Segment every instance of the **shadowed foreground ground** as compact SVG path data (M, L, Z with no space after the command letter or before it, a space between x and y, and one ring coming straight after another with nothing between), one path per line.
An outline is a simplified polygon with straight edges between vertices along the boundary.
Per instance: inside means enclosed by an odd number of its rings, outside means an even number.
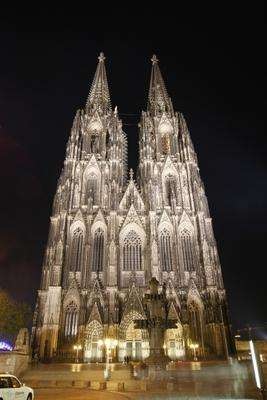
M132 393L134 392L122 394L115 392L101 391L97 391L85 389L35 389L35 399L38 400L93 400L140 400L144 399L151 400L199 400L232 399L241 399L238 397L228 398L220 396L194 396L194 397L183 395L167 393ZM261 397L250 397L247 399L256 399Z
M96 391L85 389L70 389L72 388L64 389L50 389L35 389L35 399L38 400L88 400L126 400L130 398L124 395L118 393L114 393L103 391Z

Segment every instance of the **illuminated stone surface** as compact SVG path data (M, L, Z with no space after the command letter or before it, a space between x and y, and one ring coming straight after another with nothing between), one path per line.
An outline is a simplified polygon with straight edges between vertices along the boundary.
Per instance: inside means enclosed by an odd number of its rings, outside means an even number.
M33 351L43 359L57 359L74 360L76 355L73 345L79 343L82 347L78 357L84 361L100 361L106 358L105 348L98 343L108 336L118 340L117 348L107 349L110 360L123 361L127 355L133 360L144 359L149 356L149 344L146 330L140 329L137 333L133 328L133 320L146 318L143 299L148 287L149 280L154 277L159 281L161 289L164 284L168 301L168 319L177 320L176 327L166 330L164 341L167 355L172 359L193 359L192 343L199 345L195 356L199 359L212 358L223 358L233 351L229 328L225 293L215 239L203 184L200 177L197 159L183 114L174 111L159 69L157 57L153 57L147 112L142 112L140 121L139 148L140 153L138 187L132 172L127 180L127 138L123 130L117 107L112 111L103 53L100 58L85 108L77 111L67 146L65 162L58 183L53 205L49 235L43 263L42 278L36 306L32 340Z

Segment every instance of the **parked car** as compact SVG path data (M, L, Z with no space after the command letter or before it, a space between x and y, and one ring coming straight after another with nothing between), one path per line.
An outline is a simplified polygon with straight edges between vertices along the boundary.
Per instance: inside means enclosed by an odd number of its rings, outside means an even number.
M33 389L20 382L17 377L14 376L9 374L0 374L0 400L33 400L34 398L34 393Z

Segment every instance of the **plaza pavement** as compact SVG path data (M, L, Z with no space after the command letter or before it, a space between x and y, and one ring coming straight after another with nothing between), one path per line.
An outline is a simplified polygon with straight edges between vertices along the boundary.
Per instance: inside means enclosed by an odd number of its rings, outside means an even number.
M170 400L185 399L261 399L260 394L257 392L250 363L239 363L235 361L231 364L224 362L181 362L169 365L169 370L164 381L151 382L133 379L129 367L121 364L110 364L111 376L107 384L107 390L98 390L100 383L104 381L104 370L105 364L41 364L37 366L33 366L27 371L22 380L36 388L36 400L53 399L57 400L100 399L133 399L137 400L146 399ZM124 382L125 392L118 393L118 382ZM86 388L72 387L81 384L86 383ZM267 364L263 364L265 375L267 379ZM168 388L166 380L172 383ZM90 388L87 384L90 380Z
M44 388L42 389L35 389L35 399L38 400L127 400L130 398L125 395L117 393L105 391L97 391L82 389L71 389L73 388L65 389L58 389Z

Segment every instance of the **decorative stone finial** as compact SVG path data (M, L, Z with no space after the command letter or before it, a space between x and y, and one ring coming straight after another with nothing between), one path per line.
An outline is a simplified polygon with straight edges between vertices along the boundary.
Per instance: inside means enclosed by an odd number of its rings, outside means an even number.
M105 53L101 52L98 58L99 62L104 62L105 58L104 54Z
M159 60L158 59L156 55L154 54L151 59L153 65L158 63Z
M133 180L134 173L132 167L129 172L130 178L130 180Z

